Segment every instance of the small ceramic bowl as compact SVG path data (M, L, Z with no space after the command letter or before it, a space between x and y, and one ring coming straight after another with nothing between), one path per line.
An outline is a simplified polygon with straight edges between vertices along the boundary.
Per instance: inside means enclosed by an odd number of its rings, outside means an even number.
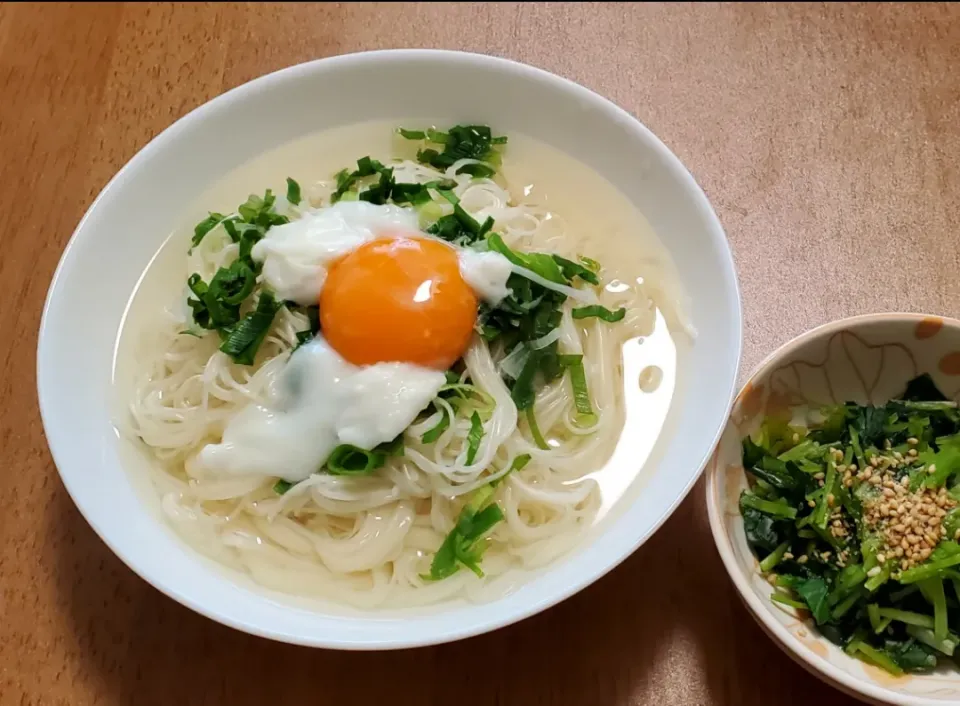
M811 620L771 601L772 587L759 572L759 563L748 546L738 505L740 494L748 485L741 459L741 440L756 429L766 415L797 405L817 406L848 401L882 404L902 391L907 380L928 372L946 396L960 400L960 320L914 314L877 314L841 320L810 331L781 347L761 364L739 393L718 447L707 467L707 502L711 531L723 561L751 615L785 652L807 670L846 693L872 703L911 706L937 706L960 703L960 671L943 669L929 675L909 675L898 678L849 656L818 633Z

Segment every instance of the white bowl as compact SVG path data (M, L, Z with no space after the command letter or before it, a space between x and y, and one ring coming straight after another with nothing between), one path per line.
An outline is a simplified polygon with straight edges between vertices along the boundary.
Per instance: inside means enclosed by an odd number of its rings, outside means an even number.
M160 590L194 610L238 629L292 643L346 649L386 649L444 642L488 631L541 611L590 584L632 553L662 524L694 484L720 433L731 403L741 349L741 310L733 263L721 225L701 190L679 160L643 125L615 105L580 86L540 70L501 59L453 52L407 50L353 54L294 66L236 88L183 117L139 152L106 186L77 227L52 281L42 321L38 347L38 389L42 416L51 451L70 495L95 531L128 566ZM148 262L182 217L182 208L225 173L267 150L323 129L362 121L416 119L429 123L486 122L502 133L521 132L562 150L607 177L641 210L667 247L691 300L690 318L700 334L694 346L678 352L679 384L667 422L673 429L658 441L658 463L635 500L627 501L594 538L505 597L481 605L459 601L419 610L362 612L335 605L305 605L257 587L190 550L160 519L149 493L141 492L111 422L110 392L114 350L124 308Z
M739 495L748 486L741 460L741 439L755 430L764 416L794 404L826 405L847 401L882 404L901 392L908 380L922 373L930 373L944 394L960 401L960 320L916 314L875 314L836 321L806 333L782 346L762 363L739 394L716 452L707 467L707 504L711 531L724 564L751 615L787 654L810 672L844 692L873 703L909 706L937 706L960 703L960 672L953 668L931 674L894 677L851 656L819 634L812 622L770 601L772 586L760 575L759 564L748 545L739 508Z

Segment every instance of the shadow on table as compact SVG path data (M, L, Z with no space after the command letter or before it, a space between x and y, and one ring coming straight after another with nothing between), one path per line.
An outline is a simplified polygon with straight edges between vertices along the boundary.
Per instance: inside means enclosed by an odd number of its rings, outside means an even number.
M552 610L495 633L444 646L394 652L350 653L296 647L249 636L203 618L162 595L127 569L95 536L60 488L49 511L72 541L57 543L58 603L71 621L82 681L96 683L107 704L258 704L310 703L415 705L566 704L670 704L761 704L774 697L778 704L841 703L839 695L806 676L772 645L737 603L710 540L699 486L662 530L612 574ZM804 687L783 689L790 682Z

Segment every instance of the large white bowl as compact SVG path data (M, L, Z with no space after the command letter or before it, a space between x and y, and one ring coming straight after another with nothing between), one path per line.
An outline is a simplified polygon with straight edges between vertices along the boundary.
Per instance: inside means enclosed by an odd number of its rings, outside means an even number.
M551 606L598 579L642 544L668 517L697 479L723 426L733 394L741 348L741 310L733 263L723 230L705 196L679 160L636 119L591 91L544 71L497 58L452 52L410 50L354 54L298 65L252 81L209 102L172 125L137 154L102 191L76 229L50 285L38 343L38 393L49 446L66 488L91 526L126 564L161 591L200 613L244 631L298 644L349 649L381 649L422 645L458 639L507 625ZM657 462L642 490L594 538L505 597L482 605L457 601L419 610L363 612L333 605L304 605L257 587L195 553L166 526L138 486L111 422L111 375L115 345L124 308L143 270L182 215L179 210L231 169L272 148L323 129L363 121L419 118L428 123L486 122L501 132L528 134L579 159L614 183L644 214L671 254L691 301L690 317L698 332L697 342L678 353L679 384L667 423L672 432L658 440Z

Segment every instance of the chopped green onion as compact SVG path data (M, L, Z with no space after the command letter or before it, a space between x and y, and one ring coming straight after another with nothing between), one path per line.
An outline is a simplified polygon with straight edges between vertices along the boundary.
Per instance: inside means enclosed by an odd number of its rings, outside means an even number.
M327 472L333 475L368 475L385 464L387 454L377 451L364 450L350 444L343 444L336 447L327 459L326 466Z
M219 213L209 212L209 216L194 226L194 235L192 239L192 246L195 247L202 241L205 236L224 220L225 216Z
M599 279L596 273L592 270L585 266L566 259L557 255L552 255L553 259L560 265L562 272L567 279L571 280L575 277L579 277L590 284L595 285L599 285Z
M536 445L540 448L545 450L549 450L549 446L542 435L536 420L533 406L532 405L526 409L526 418L531 434Z
M591 258L581 255L579 258L580 262L586 267L595 273L600 271L602 265L597 261Z
M226 337L219 349L228 355L238 364L252 365L257 351L267 334L277 313L283 304L276 301L272 293L268 291L262 291L255 310L227 330Z
M493 498L494 487L490 484L476 490L461 511L455 526L447 536L432 560L429 574L420 576L423 580L434 581L444 579L457 572L462 564L479 576L484 577L479 563L486 546L483 540L498 522L503 520L503 513L496 503L486 504Z
M477 411L474 411L471 417L471 427L468 433L468 449L466 459L466 465L468 466L473 464L475 460L484 432L481 420Z
M551 282L567 285L567 281L559 265L552 256L544 253L520 253L513 250L506 245L501 236L492 232L487 238L488 248L503 255L513 264L529 270Z
M581 355L559 355L559 364L569 370L570 378L574 396L574 400L580 426L589 427L596 423L598 418L592 407L586 380L585 371Z
M467 174L475 178L490 178L496 174L496 170L489 166L482 163L469 163L471 164L466 164L457 169L456 174Z
M426 444L431 444L436 442L442 434L450 425L450 419L445 409L441 409L441 417L438 423L432 428L424 433L421 437L421 441Z
M424 131L416 130L409 130L399 127L396 131L404 138L410 140L422 140L426 139L426 134Z
M287 176L286 180L287 188L287 193L286 197L288 202L297 206L301 201L301 192L300 185L293 179Z
M600 305L592 305L584 307L574 308L571 315L575 319L582 319L594 317L599 318L604 321L610 323L618 322L624 318L626 313L626 309L622 307L614 311L612 311Z
M279 479L274 485L273 488L274 492L279 495L283 495L295 485L283 479Z

